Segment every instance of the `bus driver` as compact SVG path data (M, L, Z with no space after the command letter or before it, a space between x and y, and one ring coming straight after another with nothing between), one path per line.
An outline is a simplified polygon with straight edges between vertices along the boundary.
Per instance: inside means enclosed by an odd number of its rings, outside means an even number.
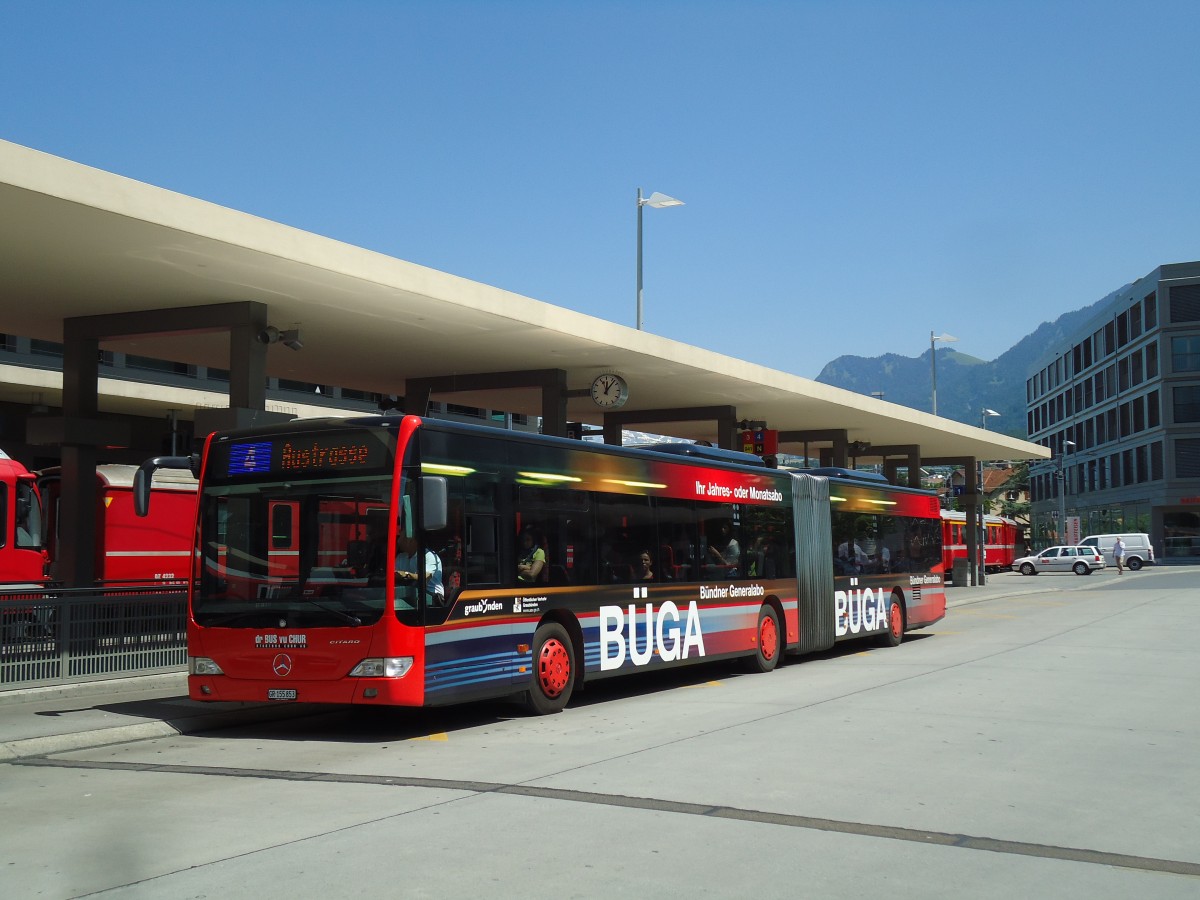
M402 531L397 538L397 549L395 561L395 571L397 586L396 592L397 604L403 598L409 601L415 600L419 571L418 543L415 537L405 535ZM442 568L440 558L431 550L425 550L425 593L428 601L440 605L444 603L444 587L442 577Z

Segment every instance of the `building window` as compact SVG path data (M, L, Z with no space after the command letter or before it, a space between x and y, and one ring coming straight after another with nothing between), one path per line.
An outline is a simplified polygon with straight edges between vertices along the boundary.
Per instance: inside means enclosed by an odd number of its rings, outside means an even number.
M1200 422L1200 385L1173 387L1173 422L1177 424Z
M1158 374L1158 347L1157 343L1150 343L1145 347L1146 370L1146 378L1155 378Z
M36 339L31 339L30 346L31 353L35 355L49 356L61 358L63 355L63 345L60 343Z
M1200 478L1200 439L1176 439L1175 444L1175 474L1177 478Z
M284 391L313 394L322 394L328 392L328 388L322 385L295 380L279 378L278 383L278 389Z
M131 369L192 377L195 377L195 367L187 364L128 354L125 358L125 368Z
M1196 322L1200 322L1200 284L1172 286L1169 293L1170 301L1170 314L1169 319L1171 324L1178 324Z
M1182 372L1200 371L1200 335L1173 336L1171 340L1172 352L1172 371L1177 373Z

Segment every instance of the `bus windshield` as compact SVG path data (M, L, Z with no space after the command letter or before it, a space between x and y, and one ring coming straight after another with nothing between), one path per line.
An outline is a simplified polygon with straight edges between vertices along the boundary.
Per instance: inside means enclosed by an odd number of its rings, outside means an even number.
M371 477L359 479L316 479L297 482L276 481L215 487L205 493L201 511L200 584L193 601L193 615L199 625L235 627L303 627L369 624L378 621L384 609L385 584L381 552L386 534L390 481Z
M210 449L200 507L199 584L193 593L192 614L198 625L213 627L341 627L375 623L382 617L387 586L383 571L393 472L395 433L383 428L345 429L337 434L283 433L263 440L217 440Z

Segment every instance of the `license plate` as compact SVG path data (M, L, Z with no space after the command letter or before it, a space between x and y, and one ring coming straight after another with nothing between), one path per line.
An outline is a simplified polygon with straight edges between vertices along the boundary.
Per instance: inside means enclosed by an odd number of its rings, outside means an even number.
M267 689L267 700L297 700L297 689Z

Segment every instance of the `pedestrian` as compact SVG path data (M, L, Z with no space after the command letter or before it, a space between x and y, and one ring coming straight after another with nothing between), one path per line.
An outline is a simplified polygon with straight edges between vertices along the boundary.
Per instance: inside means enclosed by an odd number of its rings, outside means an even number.
M1115 542L1113 548L1113 555L1117 570L1119 575L1123 573L1123 560L1125 553L1126 547L1122 538L1118 537Z

